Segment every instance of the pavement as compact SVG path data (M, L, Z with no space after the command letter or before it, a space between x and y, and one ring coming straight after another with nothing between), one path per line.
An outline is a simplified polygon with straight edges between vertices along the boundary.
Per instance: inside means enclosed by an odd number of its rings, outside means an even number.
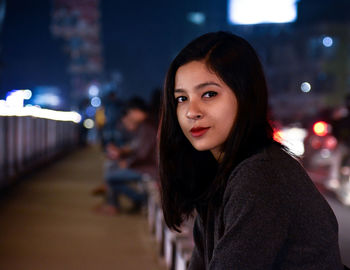
M350 207L342 204L340 202L331 191L324 191L323 195L326 199L333 210L337 218L339 229L339 242L342 260L345 265L350 266Z
M342 260L345 265L350 266L350 206L343 205L337 197L335 192L331 189L327 187L327 174L324 172L308 171L309 176L313 180L315 185L325 198L328 202L332 209L337 219L339 228L339 243Z
M88 147L77 151L23 180L11 190L9 194L0 200L0 270L7 270L113 270L132 270L140 269L161 270L165 269L159 261L156 244L148 229L146 217L142 214L132 215L122 214L115 216L103 216L96 214L93 210L96 205L102 202L101 198L91 196L91 190L102 182L102 175L103 155L97 147Z

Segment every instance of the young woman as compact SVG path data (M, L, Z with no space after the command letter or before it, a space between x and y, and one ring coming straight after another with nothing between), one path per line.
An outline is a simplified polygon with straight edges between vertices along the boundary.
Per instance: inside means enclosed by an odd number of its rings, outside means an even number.
M313 184L300 164L279 144L273 141L273 132L267 117L268 106L267 89L262 67L254 50L244 39L226 32L219 32L206 34L194 40L183 49L172 62L166 78L160 128L159 146L161 190L164 218L170 228L178 230L184 219L197 212L193 233L195 246L190 263L189 269L237 269L241 270L262 269L342 269L338 243L338 224L332 210Z

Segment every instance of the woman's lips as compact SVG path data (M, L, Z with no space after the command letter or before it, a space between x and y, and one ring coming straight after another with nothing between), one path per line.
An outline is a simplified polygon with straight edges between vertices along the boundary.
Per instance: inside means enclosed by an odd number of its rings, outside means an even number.
M199 137L205 134L209 129L209 127L195 127L197 128L192 128L190 131L191 135L194 137Z

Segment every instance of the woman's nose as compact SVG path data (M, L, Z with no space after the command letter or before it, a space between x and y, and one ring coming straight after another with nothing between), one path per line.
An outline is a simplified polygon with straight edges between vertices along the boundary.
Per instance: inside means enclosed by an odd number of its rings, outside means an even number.
M203 113L200 106L197 102L189 102L188 110L187 111L186 116L188 119L192 119L196 120L201 118L203 117Z

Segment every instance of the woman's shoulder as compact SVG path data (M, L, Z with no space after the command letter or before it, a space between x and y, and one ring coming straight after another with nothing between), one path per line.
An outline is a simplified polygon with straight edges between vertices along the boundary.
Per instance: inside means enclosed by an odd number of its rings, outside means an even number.
M298 160L281 147L278 145L272 145L267 147L259 152L244 160L233 169L229 177L227 184L227 193L232 194L232 190L236 190L240 192L246 191L253 196L260 194L275 196L283 196L288 194L292 190L303 189L307 186L312 189L313 185L308 175L300 164Z
M287 169L296 169L300 172L304 172L304 170L297 159L289 153L281 146L273 144L263 149L257 153L244 160L237 165L232 171L230 175L229 179L235 178L237 175L246 174L253 175L255 174L260 177L264 177L264 172L276 172L283 171Z
M331 213L329 206L314 184L301 164L292 156L280 147L276 146L271 146L252 156L239 164L232 172L227 184L224 197L224 201L232 200L233 196L246 203L260 203L276 205L281 208L291 213L298 212L302 212L306 215L313 215L316 213L320 216L329 216Z

